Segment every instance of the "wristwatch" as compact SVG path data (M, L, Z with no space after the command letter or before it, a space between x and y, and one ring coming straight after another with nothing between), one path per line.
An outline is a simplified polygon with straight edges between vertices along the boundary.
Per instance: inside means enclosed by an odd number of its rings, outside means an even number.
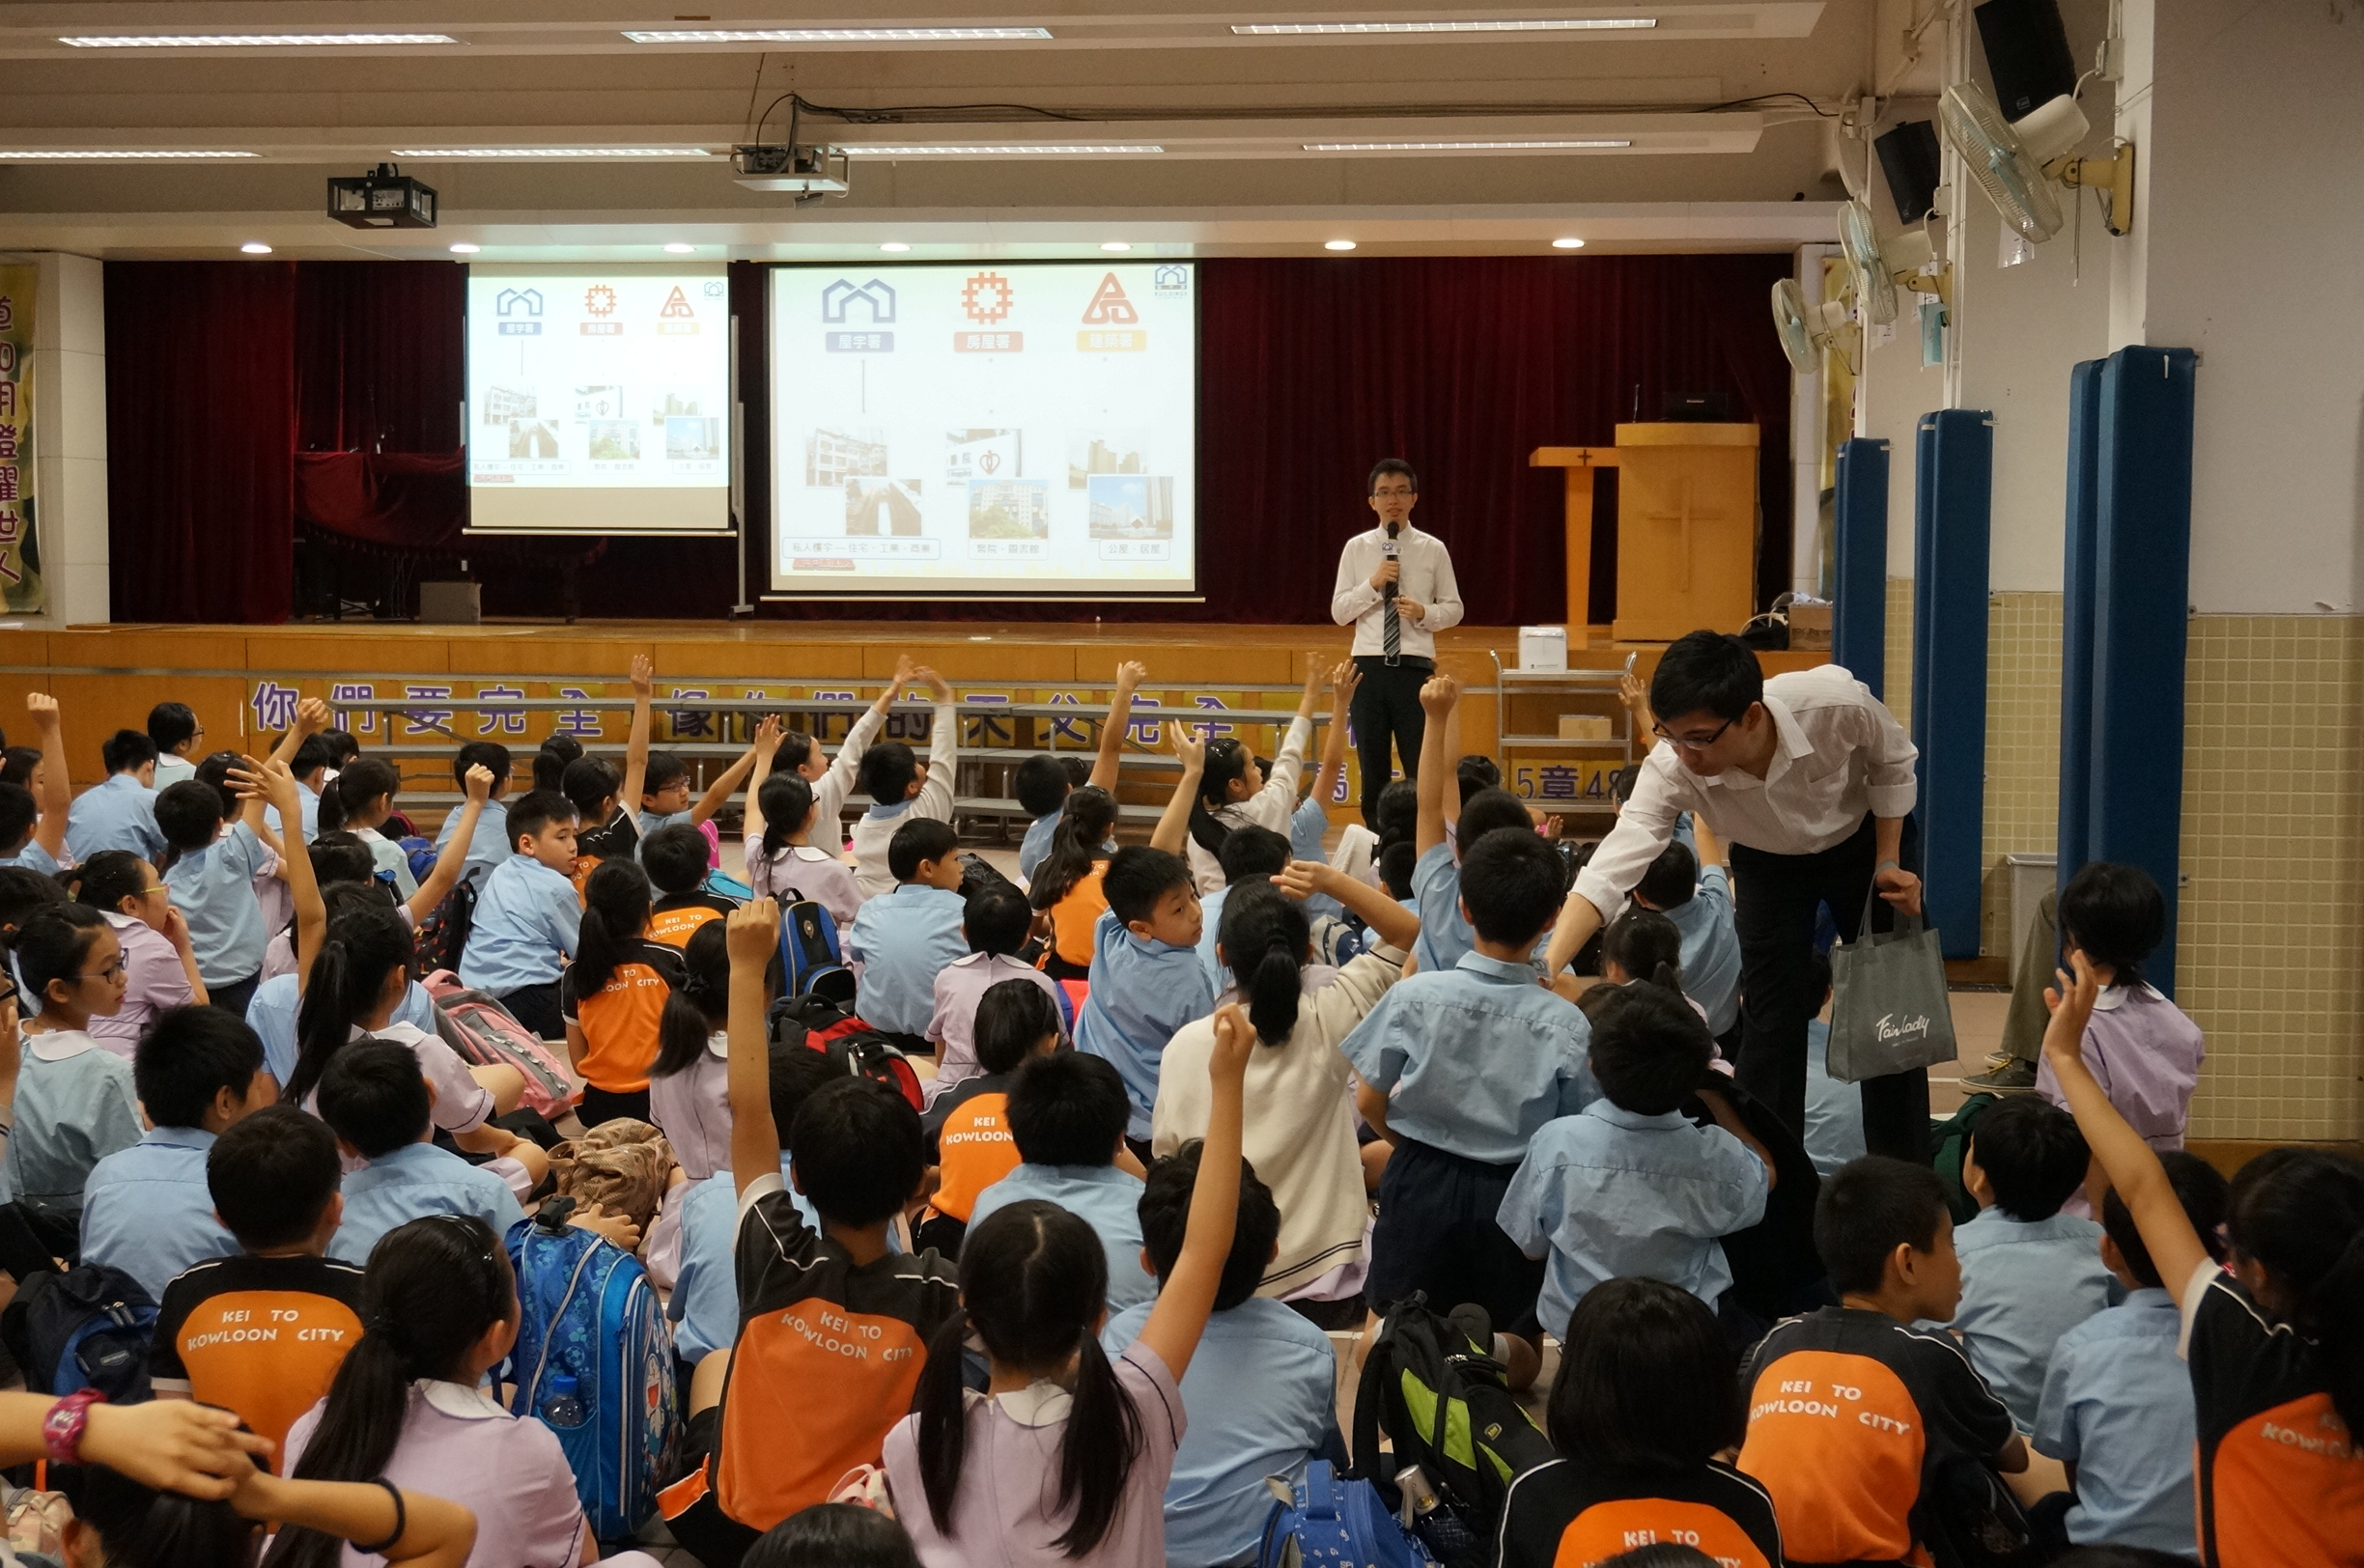
M69 1464L79 1463L79 1448L87 1424L89 1407L106 1400L105 1394L95 1388L85 1388L59 1399L44 1417L42 1431L48 1457L54 1463Z

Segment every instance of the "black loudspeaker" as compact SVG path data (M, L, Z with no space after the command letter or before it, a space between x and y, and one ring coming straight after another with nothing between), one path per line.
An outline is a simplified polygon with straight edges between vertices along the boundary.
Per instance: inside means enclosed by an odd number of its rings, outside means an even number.
M2007 121L2016 122L2052 98L2073 94L2077 76L2057 0L1987 0L1973 11L2000 107Z
M1874 148L1900 221L1906 224L1918 223L1928 214L1940 178L1940 146L1935 126L1929 120L1900 123L1874 140Z

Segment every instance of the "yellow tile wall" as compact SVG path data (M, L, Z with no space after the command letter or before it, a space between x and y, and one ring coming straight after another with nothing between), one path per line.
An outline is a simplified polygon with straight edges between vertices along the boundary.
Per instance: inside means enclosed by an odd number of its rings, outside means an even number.
M1885 665L1883 700L1899 722L1910 730L1911 716L1913 626L1914 622L1913 579L1906 577L1887 578L1885 625Z
M1986 768L1982 861L1986 870L1983 903L1982 951L1988 955L2009 955L2012 939L2009 878L2002 865L2005 854L2053 853L2057 842L2062 665L2063 600L2058 592L2018 592L1993 594L1989 604Z
M2193 619L2188 656L2181 859L2186 879L2179 909L2178 1000L2206 1030L2209 1057L2192 1109L2191 1134L2217 1138L2351 1139L2364 1134L2364 620L2355 617L2203 616Z

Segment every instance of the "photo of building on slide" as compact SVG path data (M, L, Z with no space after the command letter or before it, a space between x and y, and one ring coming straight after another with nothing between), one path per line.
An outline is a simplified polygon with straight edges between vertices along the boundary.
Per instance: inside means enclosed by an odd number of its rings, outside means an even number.
M1040 480L1026 481L972 479L969 482L969 535L971 540L1039 540L1049 538L1048 485Z
M887 473L888 451L883 429L869 428L846 429L819 428L810 431L805 441L805 486L815 488L833 488L853 476L884 478Z
M1024 474L1024 432L1007 429L957 429L946 432L946 479L961 484L976 479L1015 480Z
M919 498L922 480L884 480L848 476L844 481L846 499L845 532L850 536L881 536L918 537L922 532L922 516Z
M1100 474L1089 478L1088 502L1089 537L1095 540L1170 540L1173 533L1172 478Z
M1068 489L1084 490L1091 475L1136 475L1147 472L1148 435L1144 431L1113 431L1070 436L1068 458Z

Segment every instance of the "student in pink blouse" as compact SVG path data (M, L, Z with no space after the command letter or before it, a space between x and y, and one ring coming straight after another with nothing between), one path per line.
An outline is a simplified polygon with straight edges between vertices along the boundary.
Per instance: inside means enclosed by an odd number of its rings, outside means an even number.
M2165 937L2164 899L2155 882L2138 866L2095 862L2080 869L2059 896L2059 926L2067 954L2084 954L2102 989L2084 1031L2081 1057L2116 1109L2154 1150L2183 1148L2188 1106L2206 1052L2201 1029L2176 1004L2143 980L2140 966ZM2053 1105L2068 1106L2048 1055L2040 1066L2036 1090Z
M1004 980L1023 979L1041 987L1059 1008L1063 1033L1073 1029L1064 993L1049 975L1013 956L1026 944L1034 914L1025 895L1007 884L981 888L966 904L962 930L971 952L939 971L933 988L934 1009L926 1033L937 1049L937 1077L925 1087L928 1106L951 1087L983 1072L974 1048L974 1024L977 1008L986 991Z
M129 851L101 851L64 878L75 900L99 910L116 932L125 964L126 991L121 1008L111 1017L94 1017L88 1032L104 1049L129 1062L142 1033L158 1013L176 1006L206 1003L209 998L190 945L186 923L150 862Z
M687 1180L702 1181L729 1165L731 1118L727 1102L725 1024L728 1010L729 966L724 921L711 920L696 928L682 952L683 981L668 993L659 1022L659 1054L649 1071L650 1118L664 1134Z

